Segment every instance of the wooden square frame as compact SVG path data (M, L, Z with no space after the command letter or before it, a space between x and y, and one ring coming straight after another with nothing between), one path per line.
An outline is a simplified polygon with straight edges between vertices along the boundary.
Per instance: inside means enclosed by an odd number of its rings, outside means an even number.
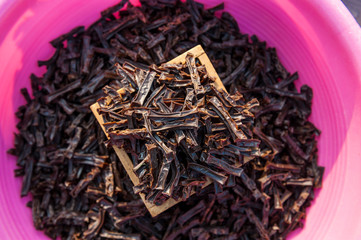
M185 63L185 58L188 53L193 53L194 57L199 59L200 63L205 66L206 69L209 76L215 79L215 83L216 88L225 90L225 88L217 73L208 57L201 46L202 45L197 45L197 46L184 53L173 59L168 62L172 64ZM151 203L145 199L145 194L139 192L139 194L145 205L152 217L154 217L165 211L180 202L182 200L177 200L170 198L160 205L156 205ZM126 171L131 180L134 185L138 185L140 182L139 178L136 175L133 170L133 164L127 153L123 149L113 146L114 150ZM98 122L102 128L105 134L107 135L105 129L103 125L104 123L102 117L98 113L99 104L95 103L90 107ZM213 182L209 180L202 186L205 187Z

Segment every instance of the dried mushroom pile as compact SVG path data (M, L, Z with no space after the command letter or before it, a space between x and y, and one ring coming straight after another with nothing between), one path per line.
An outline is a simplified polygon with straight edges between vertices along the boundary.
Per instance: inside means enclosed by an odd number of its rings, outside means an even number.
M220 18L215 17L214 12L223 8L222 4L210 9L204 9L202 5L191 0L184 3L174 0L142 1L142 7L134 7L129 4L126 10L119 12L126 0L102 12L102 17L88 28L79 27L50 42L57 51L49 60L39 62L39 66L46 66L47 70L43 76L31 76L32 97L25 88L21 91L27 101L17 112L19 133L15 134L15 148L8 152L17 156L16 176L23 176L22 196L32 193L32 200L28 205L32 210L35 228L43 230L50 238L75 239L285 239L289 232L303 225L306 210L314 196L314 189L321 186L323 170L317 163L317 143L315 139L319 132L307 119L311 112L312 89L303 85L299 93L293 82L298 78L297 74L289 74L280 62L274 49L268 47L254 36L250 37L240 33L236 22L230 14L222 11ZM149 215L138 195L133 193L133 186L113 151L105 147L106 138L88 107L104 95L102 88L107 85L113 88L120 86L124 78L116 73L115 64L128 62L141 69L149 65L163 63L201 43L231 95L239 91L247 102L257 97L260 105L250 110L254 115L253 138L260 140L260 156L243 165L244 175L234 177L231 185L212 185L200 190L183 202L154 218Z
M134 193L146 193L146 198L149 202L159 204L170 197L185 201L195 189L203 187L207 181L206 176L221 186L234 186L236 176L248 179L241 166L249 161L252 157L261 155L258 148L260 141L252 138L253 114L249 111L258 105L258 101L254 99L246 103L240 94L230 95L222 88L217 89L213 79L208 74L205 67L189 52L186 57L186 64L163 64L159 67L153 66L149 69L139 69L127 63L117 68L118 74L126 76L119 86L106 86L104 90L107 96L98 100L99 106L98 111L105 120L103 125L110 139L109 144L125 149L133 163L133 170L140 179L140 184L134 187Z

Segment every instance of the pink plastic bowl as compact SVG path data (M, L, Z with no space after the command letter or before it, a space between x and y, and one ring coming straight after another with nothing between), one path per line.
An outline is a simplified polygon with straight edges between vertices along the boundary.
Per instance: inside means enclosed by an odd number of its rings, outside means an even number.
M305 228L292 234L292 239L313 240L329 240L338 239L361 240L361 164L361 32L359 27L342 3L338 0L224 0L226 8L238 21L241 31L258 35L262 39L278 49L278 53L286 68L292 71L299 71L300 79L298 84L308 83L314 90L313 112L311 119L322 131L319 143L319 161L326 169L323 188L317 192L317 196L308 212ZM15 0L0 1L0 165L0 240L47 239L43 233L35 230L32 223L31 210L25 206L28 199L20 199L21 178L14 179L15 159L7 154L6 150L12 146L16 120L14 114L18 106L25 102L19 92L20 88L30 86L29 77L31 72L41 74L45 70L37 68L36 61L40 59L48 59L53 51L47 42L78 25L88 25L99 17L99 12L109 6L115 4L117 0ZM212 6L221 1L207 0L205 6Z

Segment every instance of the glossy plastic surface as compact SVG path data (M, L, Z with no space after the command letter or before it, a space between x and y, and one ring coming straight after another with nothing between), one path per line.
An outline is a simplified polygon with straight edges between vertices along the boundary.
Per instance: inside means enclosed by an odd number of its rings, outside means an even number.
M271 46L276 47L279 55L286 68L291 71L299 71L300 79L297 84L308 83L314 90L313 114L310 119L323 131L319 141L319 164L326 166L323 189L317 192L317 196L308 212L304 230L293 233L290 239L305 240L327 240L340 239L357 240L361 238L361 168L361 30L340 0L225 0L226 10L236 17L242 31L257 35ZM19 91L23 87L30 87L29 76L31 72L40 75L45 70L37 67L36 61L40 59L48 59L53 52L48 41L80 24L88 25L98 18L100 11L118 1L112 0L28 0L0 1L0 222L0 239L4 240L47 239L43 233L35 230L32 223L31 210L25 206L28 198L20 199L21 178L14 178L15 159L5 151L12 146L16 120L14 114L19 105L24 103ZM207 0L205 6L212 6L221 1Z

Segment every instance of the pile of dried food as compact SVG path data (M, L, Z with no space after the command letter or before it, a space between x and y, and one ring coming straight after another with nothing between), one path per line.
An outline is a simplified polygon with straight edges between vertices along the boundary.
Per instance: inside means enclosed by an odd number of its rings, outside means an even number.
M254 36L250 37L239 32L237 23L229 13L223 11L218 19L213 13L224 8L222 4L210 9L204 9L203 5L191 0L184 3L176 0L142 1L142 7L135 7L128 3L126 10L120 11L127 0L102 12L102 17L88 28L78 27L51 42L56 51L48 61L39 61L39 66L46 66L47 70L42 77L31 75L32 97L25 88L21 91L27 101L17 112L19 133L15 134L15 148L8 151L17 156L18 169L15 174L23 177L22 197L31 192L32 200L28 205L32 210L35 228L44 230L47 235L54 239L58 236L64 239L284 239L290 231L302 226L306 210L314 196L314 189L321 186L323 170L317 163L317 143L315 137L320 133L307 119L311 112L312 90L307 86L302 86L299 93L293 83L298 77L297 73L291 74L282 66L274 49L268 47ZM243 173L223 185L216 184L200 189L186 200L154 218L149 215L138 195L133 192L133 186L114 152L105 147L106 138L89 108L98 99L105 96L102 89L106 85L115 89L123 84L125 76L116 72L115 63L123 64L127 62L140 69L145 69L149 65L163 63L201 43L231 95L242 94L246 103L256 97L260 105L249 110L255 117L251 129L254 138L259 140L260 156L242 165ZM168 108L167 99L163 97L164 111ZM174 103L173 110L181 105Z
M260 140L252 138L253 114L249 111L258 105L258 101L254 99L246 103L240 94L230 95L221 87L216 88L215 79L210 76L206 69L193 54L187 53L185 64L163 64L159 67L153 66L147 69L139 69L126 62L123 66L118 66L116 71L125 74L124 81L113 87L108 86L104 87L105 97L98 100L99 107L97 110L105 121L103 125L110 140L108 145L116 146L125 149L131 159L133 170L141 182L133 188L135 193L144 192L147 201L160 205L164 201L169 198L187 200L193 191L206 185L207 177L221 186L235 186L235 176L241 177L244 173L242 166L256 156L260 156L259 146Z

